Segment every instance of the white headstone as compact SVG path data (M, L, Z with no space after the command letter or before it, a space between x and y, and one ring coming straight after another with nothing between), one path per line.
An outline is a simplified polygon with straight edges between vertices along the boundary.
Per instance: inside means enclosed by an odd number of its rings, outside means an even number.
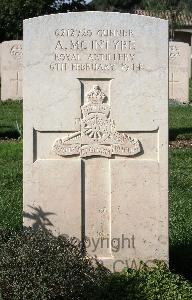
M114 271L128 267L139 267L140 260L147 262L154 259L168 260L168 172L167 168L168 128L168 22L160 19L128 14L96 12L82 12L44 16L24 21L24 197L25 225L40 226L81 239L87 238L87 250L90 255L95 255Z
M177 42L169 42L169 99L170 99L178 101L182 103L187 103L189 100L189 80L190 76L191 56L191 48L187 43Z
M1 50L1 100L6 100L10 99L17 100L22 99L22 58L23 54L22 47L22 41L20 40L14 40L10 41L7 41L2 43Z

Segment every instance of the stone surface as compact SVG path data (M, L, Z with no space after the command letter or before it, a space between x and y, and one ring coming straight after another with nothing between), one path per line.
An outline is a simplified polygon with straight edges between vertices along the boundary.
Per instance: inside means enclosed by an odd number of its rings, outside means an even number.
M120 270L127 266L138 268L140 260L148 262L154 259L168 260L168 170L167 166L168 130L168 23L164 20L128 14L96 12L83 12L44 16L24 21L24 217L24 225L28 225L46 227L54 232L66 234L86 241L87 250L90 255L95 255L114 271Z
M187 103L189 100L189 81L191 70L191 48L187 43L177 42L170 42L169 45L169 99L177 100L178 101L182 103Z
M20 40L13 40L11 41L7 41L2 43L1 50L1 100L14 99L12 100L22 99L22 58L23 54L22 47L22 41Z

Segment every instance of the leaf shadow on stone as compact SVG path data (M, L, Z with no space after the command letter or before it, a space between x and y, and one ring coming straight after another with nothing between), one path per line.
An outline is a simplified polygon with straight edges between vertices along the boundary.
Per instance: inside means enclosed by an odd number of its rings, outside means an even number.
M23 217L28 219L32 220L33 223L32 223L31 227L35 230L41 229L45 231L49 230L49 226L50 227L54 226L52 222L50 221L49 216L55 215L55 213L51 212L47 212L43 211L42 207L40 206L36 207L32 206L29 206L33 211L29 213L30 212L23 212Z
M170 269L172 269L178 273L184 276L184 277L192 282L192 240L190 243L186 244L181 244L176 246L172 246L170 249Z

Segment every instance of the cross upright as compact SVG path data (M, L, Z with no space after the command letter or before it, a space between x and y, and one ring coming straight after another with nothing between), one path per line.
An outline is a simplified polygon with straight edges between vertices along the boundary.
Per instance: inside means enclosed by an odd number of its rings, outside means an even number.
M116 130L115 121L110 118L110 112L111 108L109 104L110 100L103 92L99 85L93 84L90 91L84 95L81 107L82 115L79 124L79 129L75 132L67 132L63 131L55 133L50 141L50 133L35 130L35 144L37 148L34 162L39 159L48 159L49 155L54 159L75 162L76 159L80 163L81 191L81 235L80 239L85 243L87 239L99 243L93 254L93 248L89 249L90 254L96 255L103 260L113 260L112 245L108 242L112 240L111 225L111 195L112 191L111 180L111 173L112 169L111 162L116 158L123 160L131 157L135 157L142 154L142 146L139 140L130 136L125 132L119 132ZM43 146L40 142L42 138L47 135L49 142L49 147L47 153L39 151Z
M174 86L176 85L173 85L180 82L176 80L174 80L174 75L175 74L171 73L171 80L169 80L169 82L171 86L170 91L170 96L169 94L170 98L170 99L174 99L174 93L175 95L174 90Z
M16 78L12 79L10 79L12 83L13 82L15 89L15 93L16 95L20 95L21 93L22 84L22 80L20 76L20 72L18 70L16 73Z
M145 162L145 157L154 162L157 158L157 150L156 142L158 133L157 129L151 131L139 132L120 130L116 130L116 122L110 117L112 109L110 95L110 86L111 80L79 79L81 89L78 94L82 96L81 103L81 116L78 123L75 117L73 122L78 130L65 130L61 127L58 131L43 130L36 125L33 130L33 145L34 149L33 156L34 168L39 168L41 165L41 175L37 181L39 186L46 187L47 183L47 175L46 166L53 166L53 171L59 173L57 179L49 175L49 182L55 182L53 200L57 194L55 202L58 207L51 216L49 224L53 224L57 231L79 238L85 245L89 254L94 255L107 265L112 263L115 259L114 250L118 248L118 240L127 231L124 229L116 232L115 210L119 209L122 214L121 210L124 205L127 205L124 199L131 201L131 197L135 198L134 192L126 191L126 196L121 193L125 191L127 185L135 185L138 178L133 176L136 166ZM61 214L60 203L60 198L63 198L63 210L65 217L58 222L57 215ZM151 174L146 173L145 166L142 172L146 182ZM68 192L61 196L62 186L68 186ZM123 167L131 170L126 173L119 173ZM146 143L146 137L149 137L149 144ZM78 176L77 183L75 178L76 174ZM133 228L130 235L134 235ZM75 199L70 199L72 194ZM51 208L47 211L52 213ZM60 178L60 173L64 173ZM49 208L50 201L47 202ZM121 249L121 251L126 251L126 249ZM123 210L127 211L126 206ZM108 91L106 94L102 91ZM34 206L35 211L38 208ZM121 185L122 190L119 190Z
M141 147L140 143L136 138L132 138L125 133L121 133L116 130L115 123L110 117L110 111L109 100L98 85L93 85L92 89L85 96L84 103L81 107L82 113L82 118L80 122L80 131L73 133L62 138L58 138L53 145L53 151L58 155L63 157L80 156L81 162L81 176L83 184L82 189L82 196L81 201L84 213L82 216L82 240L93 239L101 242L95 254L100 257L110 259L112 259L111 244L106 248L101 247L104 240L112 241L110 229L111 215L110 211L111 203L111 164L110 160L113 156L124 157L133 157L141 153ZM91 179L95 177L94 181Z

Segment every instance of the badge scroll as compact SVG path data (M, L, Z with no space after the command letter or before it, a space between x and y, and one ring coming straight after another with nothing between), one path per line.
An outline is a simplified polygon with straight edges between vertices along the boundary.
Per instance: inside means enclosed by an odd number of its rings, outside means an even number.
M80 157L101 156L110 158L112 155L131 156L141 153L141 148L139 140L135 138L132 138L125 133L121 133L116 131L116 127L114 121L110 117L110 106L104 102L107 98L105 94L101 90L99 86L95 85L91 91L86 95L88 100L88 104L84 104L81 108L82 113L83 117L80 122L80 131L74 133L62 138L57 139L54 143L53 150L56 154L60 156L64 156L79 155Z

